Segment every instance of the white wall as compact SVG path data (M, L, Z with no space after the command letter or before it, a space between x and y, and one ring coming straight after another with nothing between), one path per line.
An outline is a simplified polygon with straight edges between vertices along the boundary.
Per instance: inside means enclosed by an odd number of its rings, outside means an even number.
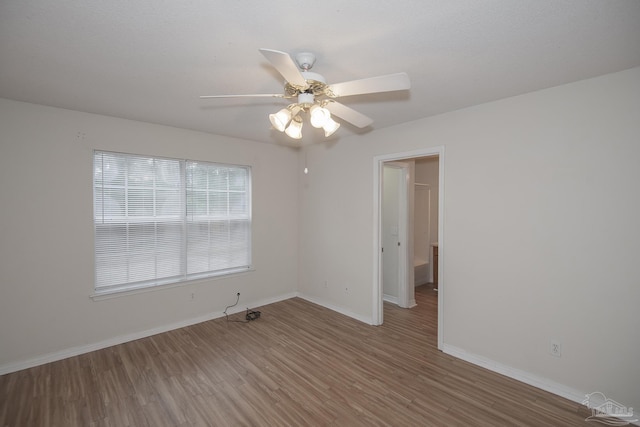
M156 125L29 104L0 99L0 278L0 373L6 372L116 342L219 315L226 306L235 302L236 292L241 292L240 308L292 296L297 288L298 200L297 151L289 148L234 139ZM226 279L200 281L182 286L99 301L90 299L93 289L92 149L97 149L250 165L253 173L253 260L255 271Z
M307 159L311 170L300 187L301 219L300 292L310 299L322 302L366 321L372 319L373 255L373 157L443 145L445 149L444 241L441 249L445 347L529 375L555 387L566 387L570 394L598 391L625 405L640 408L640 343L637 310L640 299L640 98L640 67L630 70L515 97L349 138L337 144L310 146ZM562 340L562 358L549 355L550 339Z

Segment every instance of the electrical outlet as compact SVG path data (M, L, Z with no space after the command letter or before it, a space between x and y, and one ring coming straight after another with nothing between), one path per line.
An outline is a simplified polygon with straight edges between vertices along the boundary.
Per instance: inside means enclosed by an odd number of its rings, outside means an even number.
M194 300L195 298L195 294L193 291L191 294L191 300Z
M551 341L550 339L550 344L549 351L551 355L557 357L561 357L562 355L562 344L560 341L556 339L552 339Z

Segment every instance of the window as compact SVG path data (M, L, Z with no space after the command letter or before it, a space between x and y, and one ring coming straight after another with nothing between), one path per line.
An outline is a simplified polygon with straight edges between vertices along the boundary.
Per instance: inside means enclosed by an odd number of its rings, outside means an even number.
M94 157L95 290L99 293L135 289L248 270L251 262L251 176L250 167L95 151Z

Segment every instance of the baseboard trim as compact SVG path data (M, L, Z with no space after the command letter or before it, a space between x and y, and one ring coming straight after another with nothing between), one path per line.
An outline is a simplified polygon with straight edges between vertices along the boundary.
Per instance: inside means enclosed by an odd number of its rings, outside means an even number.
M487 358L466 351L451 345L444 344L442 350L445 353L473 364L503 375L513 379L559 396L579 404L582 404L588 393L555 382L543 377L505 365ZM640 420L630 422L631 425L640 426Z
M574 402L580 403L584 400L587 393L574 389L540 376L505 365L482 356L477 355L444 343L442 350L445 353L473 364L516 380L543 390L565 398Z
M391 303L399 306L402 307L399 303L399 298L391 295L383 294L383 301ZM403 308L412 308L418 305L415 299L416 298L413 298L409 300L408 306Z
M151 329L120 336L87 345L78 346L46 354L33 358L3 365L0 365L0 375L6 374L65 359L71 357L83 354L151 336L200 323L222 317L225 313L220 311L207 314ZM290 293L279 296L251 302L248 306L255 308L296 297L297 293ZM227 314L234 314L246 310L243 308L234 308L233 310L229 310ZM243 307L248 305L243 303Z
M398 297L385 294L383 294L383 301L388 302L393 304L398 305Z
M363 316L352 312L342 307L333 304L325 300L312 296L306 295L302 293L297 293L297 296L300 298L329 309L367 324L369 325L373 325L373 319L370 317Z

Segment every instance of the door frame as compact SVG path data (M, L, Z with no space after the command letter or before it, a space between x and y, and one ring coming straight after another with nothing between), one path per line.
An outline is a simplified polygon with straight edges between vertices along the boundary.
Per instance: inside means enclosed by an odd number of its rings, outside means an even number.
M438 349L442 350L444 339L443 335L444 325L444 298L446 291L445 279L442 265L446 255L444 233L444 175L445 153L444 146L438 146L405 152L401 152L375 156L373 160L373 170L374 174L373 185L373 210L374 216L373 243L372 247L373 253L373 282L372 286L373 294L372 325L381 325L383 321L382 255L382 233L381 226L382 210L383 168L385 162L408 160L415 158L437 155L439 159L438 210L438 242L439 248L438 267L438 282L439 286L438 297L438 336L437 343ZM408 245L405 245L405 250L408 250Z

